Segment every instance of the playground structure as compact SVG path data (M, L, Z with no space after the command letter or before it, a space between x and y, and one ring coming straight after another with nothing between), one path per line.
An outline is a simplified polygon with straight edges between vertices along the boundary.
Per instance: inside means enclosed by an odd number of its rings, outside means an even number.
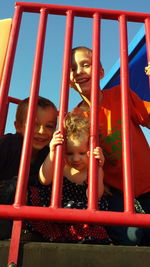
M30 95L29 110L27 118L27 126L25 134L18 178L15 200L13 205L0 205L0 214L1 218L13 218L14 220L9 252L8 259L8 267L17 266L20 240L20 236L22 225L22 220L31 218L37 220L41 219L46 220L57 221L97 223L105 224L122 225L141 226L150 227L150 215L146 214L136 214L134 210L134 194L132 186L132 175L130 145L129 120L128 121L129 112L128 93L129 81L128 58L127 26L127 22L140 22L145 24L145 31L147 51L150 51L150 14L97 9L91 8L74 7L20 2L16 2L15 14L12 22L12 26L9 25L7 40L5 44L5 50L1 70L0 108L1 120L0 127L1 135L3 135L5 127L9 102L18 103L16 98L9 97L9 88L15 56L16 48L21 22L23 12L40 13L40 18L37 39ZM96 211L96 201L95 197L96 191L96 185L95 181L96 173L96 165L92 158L90 158L89 174L89 189L88 210L65 209L61 208L60 202L61 198L62 176L62 147L58 146L56 153L57 158L54 173L54 180L50 207L46 208L40 207L30 207L25 205L25 195L27 188L27 178L29 173L29 169L35 112L39 88L41 72L47 21L47 17L52 14L66 16L66 29L64 51L64 56L60 102L58 127L63 134L63 119L68 107L69 83L69 64L72 45L73 29L73 24L75 16L84 17L89 17L93 19L93 63L94 67L93 78L93 84L91 105L92 117L91 138L90 140L91 144L95 144L97 135L97 112L98 104L96 99L98 99L97 84L98 63L96 59L100 57L100 23L101 19L119 20L120 29L120 49L121 71L122 116L123 126L122 133L123 137L123 147L122 151L124 164L123 172L124 176L124 213L112 212ZM150 63L150 53L147 53L147 58Z

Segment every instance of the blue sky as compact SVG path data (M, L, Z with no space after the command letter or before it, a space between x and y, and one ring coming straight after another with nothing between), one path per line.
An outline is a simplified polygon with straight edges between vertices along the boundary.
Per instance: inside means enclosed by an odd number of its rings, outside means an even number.
M48 24L44 54L43 68L40 87L40 95L50 98L55 103L58 108L59 106L59 89L61 85L61 76L63 56L64 39L65 23L66 21L64 16L49 15ZM11 82L9 95L15 97L22 99L29 95L30 89L32 71L36 38L39 16L38 14L28 13L23 13L21 29L18 42L17 49ZM136 0L91 0L47 0L43 1L33 0L28 2L43 3L61 5L79 6L115 10L121 10L146 13L149 11L149 0L138 1ZM105 70L106 75L119 57L119 26L117 21L113 21L103 20L101 24L101 61ZM76 18L74 25L74 31L73 46L82 45L91 47L92 39L92 19ZM11 0L0 0L0 19L13 18L15 1ZM15 107L12 103L10 107L6 129L6 132L14 132L13 121L14 119ZM129 43L143 24L137 23L128 23L128 39ZM69 100L69 109L72 109L80 100L78 94L71 89ZM144 132L150 144L150 137L149 130L144 130Z

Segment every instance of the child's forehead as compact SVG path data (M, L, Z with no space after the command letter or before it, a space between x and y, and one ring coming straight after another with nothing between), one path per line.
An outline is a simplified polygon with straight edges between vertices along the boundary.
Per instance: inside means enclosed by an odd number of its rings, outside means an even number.
M85 59L91 59L92 57L92 52L86 49L82 49L74 51L74 53L72 55L72 63L80 59L80 60Z
M52 122L56 122L57 121L58 111L53 107L52 106L42 107L38 105L37 104L37 108L35 117L35 121L40 120ZM24 120L25 122L27 115L28 111L27 107L24 111Z
M58 115L58 113L56 109L54 107L48 106L44 108L39 106L37 106L37 110L36 117L45 117L45 119L48 118L46 119L50 118L52 120L56 120Z

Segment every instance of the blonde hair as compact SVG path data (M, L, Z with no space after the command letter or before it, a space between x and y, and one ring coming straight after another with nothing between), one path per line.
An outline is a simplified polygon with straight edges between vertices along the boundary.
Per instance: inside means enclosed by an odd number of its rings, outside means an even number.
M64 126L66 133L66 138L69 139L71 137L76 138L74 139L81 138L82 136L82 139L85 135L89 137L89 136L90 127L89 118L85 117L85 116L82 111L78 108L77 108L71 112L69 112L66 116L64 120Z

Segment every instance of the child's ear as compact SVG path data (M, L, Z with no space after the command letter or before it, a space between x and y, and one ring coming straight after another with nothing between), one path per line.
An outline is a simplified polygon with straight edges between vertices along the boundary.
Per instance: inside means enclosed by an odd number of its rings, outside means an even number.
M90 151L87 151L87 155L89 158L90 154Z
M100 78L101 80L104 76L104 70L101 66L100 71Z

